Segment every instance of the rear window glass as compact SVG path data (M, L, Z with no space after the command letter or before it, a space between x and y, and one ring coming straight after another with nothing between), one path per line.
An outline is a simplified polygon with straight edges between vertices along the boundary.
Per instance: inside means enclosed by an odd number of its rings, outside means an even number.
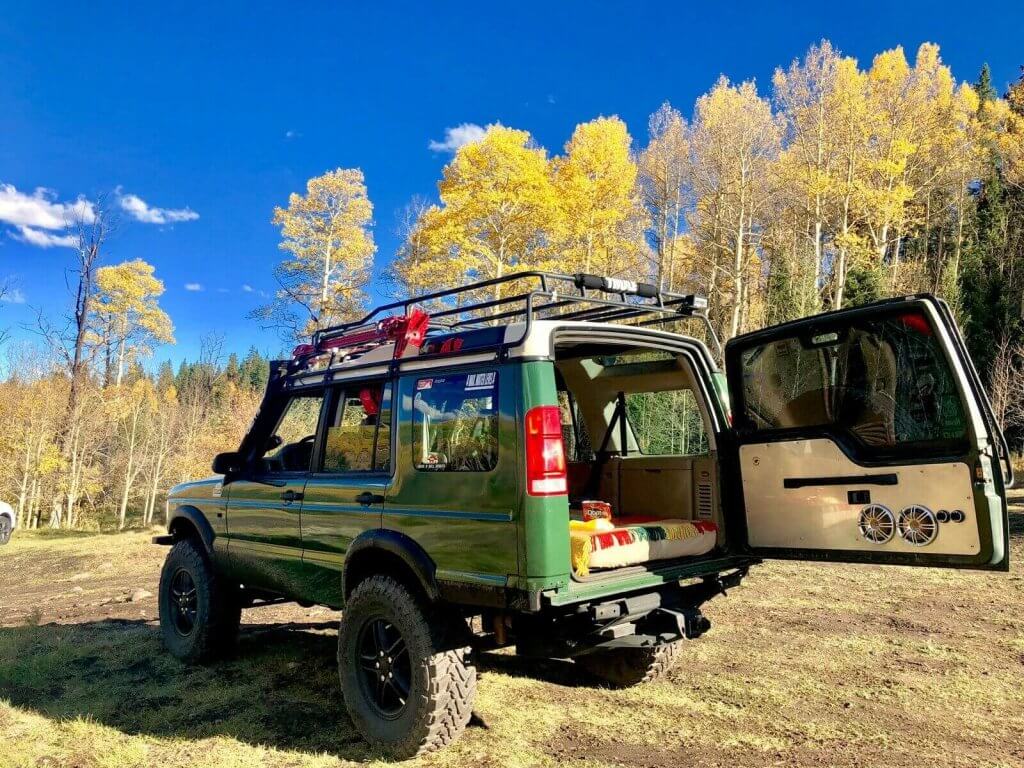
M413 404L413 460L417 470L439 472L491 471L496 465L498 453L498 430L497 407L498 377L495 371L417 379Z
M709 453L709 445L702 415L693 392L687 389L646 392L624 392L628 422L641 452L648 455L696 455Z
M919 310L907 313L866 319L853 326L804 339L789 337L744 351L741 356L745 421L756 429L792 429L833 426L854 436L861 444L880 449L910 446L940 450L959 444L967 437L966 420L956 384L940 343L926 317Z

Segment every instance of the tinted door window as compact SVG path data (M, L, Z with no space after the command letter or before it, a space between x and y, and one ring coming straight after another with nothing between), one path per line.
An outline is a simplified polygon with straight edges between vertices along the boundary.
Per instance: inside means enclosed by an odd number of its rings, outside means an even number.
M292 472L309 470L314 446L318 423L324 399L322 393L312 395L301 395L293 397L289 400L274 432L267 444L267 449L264 455L264 468L270 472L281 471Z
M391 384L376 383L359 385L340 391L336 399L326 432L323 459L319 469L324 472L385 472L390 470L391 439Z
M829 427L845 433L870 449L907 449L942 452L963 446L967 436L967 423L956 382L932 326L924 314L917 310L880 317L869 317L842 328L823 330L812 336L782 338L742 352L743 421L748 428L772 430Z

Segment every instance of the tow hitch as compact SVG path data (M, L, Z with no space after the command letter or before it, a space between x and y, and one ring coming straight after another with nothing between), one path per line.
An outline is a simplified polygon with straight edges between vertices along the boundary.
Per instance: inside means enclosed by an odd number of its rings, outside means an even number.
M677 610L666 608L659 608L652 612L639 624L637 629L638 633L660 635L667 634L690 639L696 639L710 629L711 623L698 608L688 608Z

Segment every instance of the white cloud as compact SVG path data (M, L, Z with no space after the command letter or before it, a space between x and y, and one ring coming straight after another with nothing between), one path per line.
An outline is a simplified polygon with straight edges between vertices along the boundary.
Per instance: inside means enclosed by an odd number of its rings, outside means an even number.
M121 194L120 199L120 205L131 217L143 223L158 224L165 224L195 220L199 218L199 214L187 207L179 209L170 209L151 206L135 194Z
M18 191L13 184L0 184L0 221L19 228L23 237L17 239L38 246L34 232L45 235L40 229L63 229L70 223L80 219L88 223L95 218L95 207L88 200L80 197L77 201L61 203L57 200L54 191L42 186L37 187L31 195ZM57 244L49 243L43 248ZM37 240L46 240L45 236Z
M250 293L254 290L252 286L248 284L244 284L240 287L243 292Z
M15 231L8 233L14 239L27 244L43 248L58 247L76 247L78 241L76 236L72 234L59 235L29 226L19 225Z
M479 141L484 137L487 129L474 123L464 123L454 127L445 128L445 137L443 141L431 140L428 145L429 149L435 152L446 152L453 153L465 145Z
M0 297L0 301L13 304L22 304L26 303L26 297L20 289L16 288L12 288L3 293Z
M287 130L285 133L285 138L289 140L299 138L301 138L302 134L295 130Z
M190 282L183 285L186 291L196 292L204 290L202 284L197 282Z

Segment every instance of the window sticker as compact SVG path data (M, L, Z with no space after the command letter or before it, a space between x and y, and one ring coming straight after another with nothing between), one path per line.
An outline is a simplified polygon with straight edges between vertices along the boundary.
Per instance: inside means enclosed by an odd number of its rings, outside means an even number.
M496 372L492 371L483 373L471 374L466 377L466 390L493 389L496 378Z

